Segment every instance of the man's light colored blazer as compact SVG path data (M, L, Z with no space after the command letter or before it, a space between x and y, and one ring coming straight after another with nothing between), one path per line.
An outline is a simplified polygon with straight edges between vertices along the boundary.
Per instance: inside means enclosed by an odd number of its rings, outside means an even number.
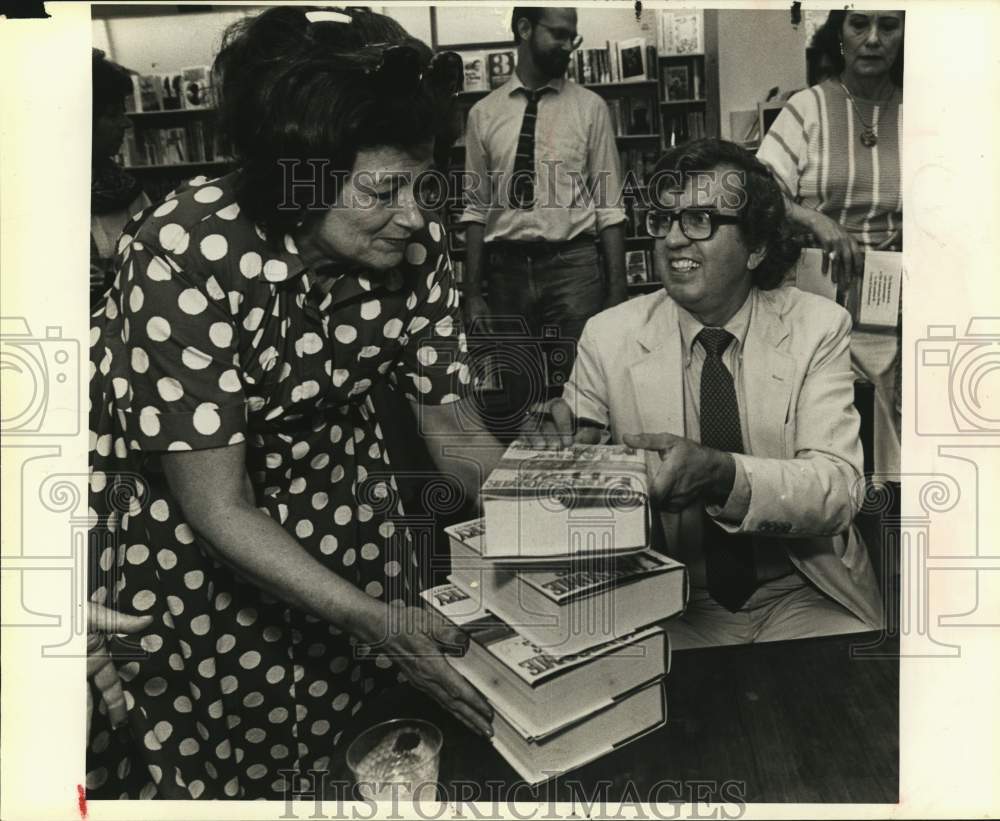
M751 498L746 515L738 527L719 523L731 532L753 533L759 539L780 539L792 563L821 590L874 628L882 626L881 594L865 546L852 522L862 493L862 455L849 352L851 325L849 314L833 301L788 286L770 291L751 290L752 313L743 351L742 367L748 429L744 434L747 455L737 455L749 479ZM683 363L677 307L664 290L624 302L591 318L583 331L572 376L563 395L576 414L610 425L613 441L620 442L624 433L669 433L684 436ZM678 514L662 513L667 553L680 537ZM647 454L651 476L658 466L658 455Z

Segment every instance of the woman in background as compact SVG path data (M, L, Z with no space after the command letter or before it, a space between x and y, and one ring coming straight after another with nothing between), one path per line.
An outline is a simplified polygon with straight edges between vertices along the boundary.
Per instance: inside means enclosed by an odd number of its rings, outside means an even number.
M136 179L121 168L115 158L120 150L127 129L131 128L131 122L125 112L125 98L132 93L132 82L126 70L107 59L103 50L92 49L92 154L91 179L90 282L91 306L95 305L111 282L114 259L118 239L127 221L150 204Z
M817 42L837 42L833 76L791 98L763 140L757 155L772 170L786 194L790 219L809 232L824 251L824 268L836 279L849 304L856 303L864 262L863 251L875 249L902 250L902 211L900 151L904 23L903 11L831 11ZM901 421L899 397L900 333L898 328L883 332L855 330L852 336L852 362L857 373L875 386L875 471L880 473L898 475Z
M470 418L455 409L470 380L443 227L416 203L413 181L430 166L439 117L430 50L379 14L292 6L273 8L233 25L214 66L221 81L220 118L237 154L237 171L215 180L192 179L127 226L118 249L116 278L91 331L91 515L115 538L96 558L103 575L92 599L119 612L153 616L152 625L133 634L142 652L112 642L112 654L124 693L127 732L109 733L100 701L87 766L91 797L285 798L290 774L329 769L349 718L402 674L476 731L490 735L491 708L442 658L442 648L464 646L463 634L414 605L425 556L411 540L372 388L385 380L406 396L428 438L440 444L461 434L489 467L500 451L492 437L469 429ZM475 499L480 479L475 465L447 458L439 445L430 453ZM313 185L301 184L310 159L321 169Z

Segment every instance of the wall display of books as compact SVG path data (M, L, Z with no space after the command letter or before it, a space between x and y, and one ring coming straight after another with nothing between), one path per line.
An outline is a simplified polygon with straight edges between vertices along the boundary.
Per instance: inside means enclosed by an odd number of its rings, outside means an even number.
M210 66L195 66L182 69L179 73L156 75L132 75L133 93L126 100L126 113L141 113L211 108L214 104Z
M225 162L229 160L229 149L222 141L211 119L206 117L167 127L148 127L143 124L137 125L126 133L118 160L126 167L145 167L168 166L180 164Z
M593 85L640 82L656 79L655 71L656 51L654 47L648 45L643 38L633 38L625 41L606 41L605 48L593 48L579 49L573 53L568 72L568 78L580 84ZM623 61L623 47L625 52Z

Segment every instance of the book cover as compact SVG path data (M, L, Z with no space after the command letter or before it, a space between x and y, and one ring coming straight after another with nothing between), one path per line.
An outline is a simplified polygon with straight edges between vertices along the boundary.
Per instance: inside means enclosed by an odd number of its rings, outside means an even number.
M165 74L160 76L161 99L163 110L178 110L183 108L182 79L181 74L177 73Z
M680 56L694 54L702 54L704 50L704 35L703 12L699 10L661 10L659 19L660 54L666 56Z
M632 250L626 252L626 272L628 284L642 284L650 281L649 276L646 252L643 250Z
M487 55L487 75L490 89L496 89L503 85L510 79L515 67L515 52L511 50L491 52Z
M646 42L644 38L632 38L618 42L618 46L621 57L621 81L625 82L645 80L647 75L646 56Z
M487 75L486 56L485 52L470 52L462 55L464 68L464 91L484 91L490 88Z
M876 328L895 328L899 320L902 276L902 255L899 251L866 251L858 311L858 325Z
M209 66L195 66L182 69L181 73L183 97L182 104L185 109L204 109L213 106L211 76L211 70Z
M642 549L648 544L649 524L646 463L642 454L624 445L574 445L567 447L534 446L516 439L484 484L481 497L489 535L484 554L490 557L510 556L522 558L608 554Z
M159 111L163 109L162 102L161 78L156 75L144 75L134 78L133 85L138 87L138 92L136 98L138 112L144 112Z

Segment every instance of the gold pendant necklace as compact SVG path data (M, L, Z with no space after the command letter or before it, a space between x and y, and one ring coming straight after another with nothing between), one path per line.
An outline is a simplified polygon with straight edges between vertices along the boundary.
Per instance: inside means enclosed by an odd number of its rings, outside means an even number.
M870 124L865 121L860 112L853 96L844 83L840 81L840 85L849 99L850 103L862 126L860 138L861 143L866 147L871 148L877 144L878 140L877 132L874 123Z

